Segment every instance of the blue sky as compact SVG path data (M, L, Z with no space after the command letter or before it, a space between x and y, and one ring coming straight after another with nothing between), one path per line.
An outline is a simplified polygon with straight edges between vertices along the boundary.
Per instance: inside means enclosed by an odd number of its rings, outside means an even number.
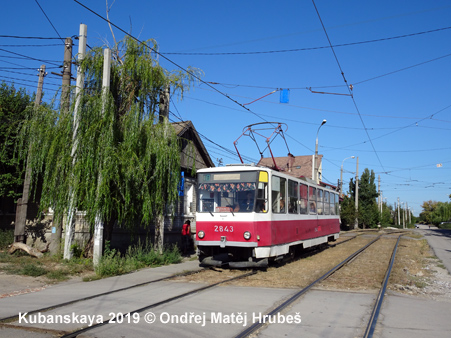
M290 152L295 155L309 155L314 153L316 135L323 118L328 122L319 131L319 153L324 155L323 180L336 185L343 160L351 156L359 157L359 176L366 167L380 177L383 197L392 205L398 198L419 214L423 200L448 201L451 193L451 79L451 3L447 1L335 1L315 0L318 14L312 1L184 1L178 0L156 1L116 0L111 8L110 21L141 40L155 39L159 45L160 64L168 70L177 70L191 66L203 70L203 79L181 98L173 96L171 104L171 120L191 120L200 134L214 162L239 163L233 144L247 125L266 121L287 123L286 136ZM2 6L2 16L0 44L0 79L34 92L37 84L36 70L42 64L46 64L48 75L45 79L45 100L52 99L62 80L50 72L59 72L63 57L63 43L57 39L25 39L21 37L63 38L78 35L80 22L87 25L89 47L113 43L112 34L106 22L73 0L24 0L5 2ZM242 137L237 148L250 160L258 161L260 154L250 138ZM356 158L344 161L344 186L346 192L350 178L355 176ZM105 18L106 6L103 0L79 1ZM275 156L286 156L287 150L283 139L276 139L272 145ZM279 103L279 89L290 89L289 103ZM124 33L114 27L115 39L123 39ZM352 84L352 96L335 94L348 94ZM318 94L311 91L326 92L330 94Z

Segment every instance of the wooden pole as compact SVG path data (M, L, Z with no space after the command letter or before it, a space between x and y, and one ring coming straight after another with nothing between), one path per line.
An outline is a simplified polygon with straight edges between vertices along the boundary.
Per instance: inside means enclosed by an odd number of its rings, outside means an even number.
M29 192L31 180L31 167L28 155L27 159L23 189L22 198L19 199L17 203L14 237L14 242L25 242L25 230L27 214L28 206ZM39 75L38 86L34 105L36 110L41 103L42 97L42 91L44 79L45 75L46 75L45 70L46 66L42 64L39 70Z

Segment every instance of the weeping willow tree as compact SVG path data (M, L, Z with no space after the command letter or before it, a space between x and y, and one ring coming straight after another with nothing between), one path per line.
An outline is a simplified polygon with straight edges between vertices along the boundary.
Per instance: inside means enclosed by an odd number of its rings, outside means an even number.
M199 72L193 68L188 72L168 71L161 67L156 60L153 50L147 47L150 43L155 50L155 42L151 41L141 44L130 38L126 38L114 47L111 68L110 88L106 95L102 94L103 48L94 48L82 59L80 66L85 75L84 88L79 94L78 109L74 115L75 97L71 103L71 113L66 113L61 109L50 109L38 108L23 129L22 149L30 148L30 164L32 168L34 185L42 178L41 209L53 208L55 220L64 218L73 206L78 210L86 212L86 218L92 226L98 216L105 224L105 238L110 238L113 225L116 221L131 231L141 226L148 227L155 218L164 214L165 206L173 203L178 199L177 188L179 182L180 160L178 141L175 132L166 119L161 123L156 123L160 91L169 86L173 92L182 96L185 90L189 89ZM155 242L161 250L162 238Z

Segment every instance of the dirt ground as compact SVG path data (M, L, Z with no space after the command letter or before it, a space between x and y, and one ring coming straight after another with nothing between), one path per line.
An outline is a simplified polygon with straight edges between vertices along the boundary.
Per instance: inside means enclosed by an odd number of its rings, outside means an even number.
M32 292L36 292L41 291L56 284L65 283L71 283L78 282L82 281L82 277L73 277L66 281L59 282L52 281L44 277L34 277L19 275L14 275L8 274L3 271L0 271L0 299L2 298L14 296Z
M451 276L437 258L433 256L426 240L412 232L405 235L400 242L388 287L391 291L431 298L441 299L446 298L451 300ZM345 233L337 242L344 241L352 236L356 237L340 245L309 253L304 253L292 262L279 266L271 267L245 279L232 282L233 285L256 287L293 288L301 288L306 286L376 237L379 233L366 231L368 232ZM385 234L383 238L370 246L368 250L321 283L318 287L331 290L341 290L365 292L373 292L378 289L382 281L390 259L392 250L399 234ZM9 275L0 269L0 298L8 297L31 292L38 292L55 284L44 277L32 277L17 275ZM206 270L196 274L177 279L177 281L190 282L212 283L242 274L244 270L235 270L214 268ZM72 283L81 281L81 277L75 277L60 283Z

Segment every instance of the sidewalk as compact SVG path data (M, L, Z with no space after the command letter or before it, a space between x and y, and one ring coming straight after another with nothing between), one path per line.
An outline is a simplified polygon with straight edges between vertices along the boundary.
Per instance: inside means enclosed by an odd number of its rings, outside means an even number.
M39 309L56 305L61 303L68 302L102 293L108 292L124 288L138 284L157 280L190 271L202 270L197 260L190 261L188 260L179 264L175 264L153 268L146 268L133 273L111 277L90 282L77 282L61 283L50 286L40 291L0 299L0 318L18 315L19 312L31 312Z

